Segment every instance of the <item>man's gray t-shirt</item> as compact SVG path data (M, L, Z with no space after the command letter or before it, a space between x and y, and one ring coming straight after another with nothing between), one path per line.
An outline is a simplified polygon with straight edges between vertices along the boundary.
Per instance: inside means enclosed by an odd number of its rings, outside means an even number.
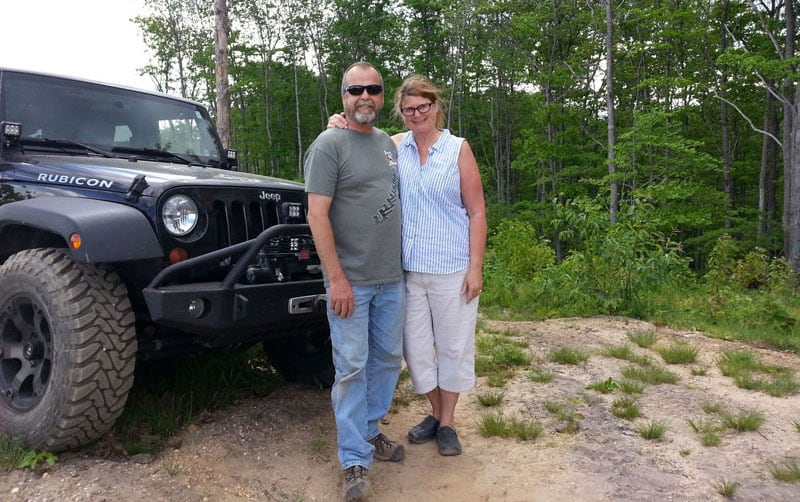
M386 133L376 128L370 135L351 130L331 128L321 133L306 153L304 165L306 191L332 198L329 216L332 225L336 250L346 276L352 285L367 285L400 280L403 276L401 260L401 220L396 145Z

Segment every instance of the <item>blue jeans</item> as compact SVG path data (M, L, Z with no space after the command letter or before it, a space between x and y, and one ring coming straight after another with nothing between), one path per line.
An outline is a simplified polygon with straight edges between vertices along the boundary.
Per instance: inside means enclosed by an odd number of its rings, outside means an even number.
M353 287L355 306L353 314L346 319L338 316L329 308L327 312L330 328L333 351L333 361L336 372L331 394L332 402L337 428L338 458L344 470L357 464L368 468L372 465L374 447L366 441L380 434L378 422L388 412L402 365L402 349L405 306L405 287L403 280L392 283Z

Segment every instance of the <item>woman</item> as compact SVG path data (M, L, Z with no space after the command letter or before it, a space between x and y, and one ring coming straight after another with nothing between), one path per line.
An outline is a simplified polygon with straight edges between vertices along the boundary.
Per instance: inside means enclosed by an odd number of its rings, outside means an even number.
M406 79L395 94L394 113L403 120L409 131L392 136L397 145L402 209L402 256L406 279L406 312L404 332L404 354L415 391L426 395L431 405L431 413L409 431L408 438L411 443L424 443L436 437L440 455L458 455L462 450L455 427L455 409L460 394L472 388L475 382L474 363L475 331L479 295L482 288L482 264L487 228L482 183L474 154L465 139L451 135L445 127L445 112L440 90L423 77L416 75ZM346 118L338 115L331 118L329 125L346 128Z

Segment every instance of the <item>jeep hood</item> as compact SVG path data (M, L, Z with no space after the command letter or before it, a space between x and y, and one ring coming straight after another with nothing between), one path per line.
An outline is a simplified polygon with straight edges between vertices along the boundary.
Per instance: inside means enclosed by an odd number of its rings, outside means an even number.
M37 184L60 185L67 187L94 188L124 193L130 189L135 178L140 175L144 176L148 186L141 194L145 196L157 196L171 187L181 185L282 189L287 190L302 190L304 184L271 177L194 165L186 165L145 160L130 160L122 158L82 157L58 155L29 155L15 160L7 159L0 167L0 180Z

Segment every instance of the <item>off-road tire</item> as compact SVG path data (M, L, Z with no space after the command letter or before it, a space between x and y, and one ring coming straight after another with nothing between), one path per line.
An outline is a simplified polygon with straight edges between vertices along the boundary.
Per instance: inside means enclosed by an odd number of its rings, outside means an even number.
M65 249L27 249L10 257L0 268L0 432L8 437L22 440L31 447L54 452L78 447L94 441L109 431L123 410L133 379L137 347L134 318L126 287L115 272L108 267L73 262Z

